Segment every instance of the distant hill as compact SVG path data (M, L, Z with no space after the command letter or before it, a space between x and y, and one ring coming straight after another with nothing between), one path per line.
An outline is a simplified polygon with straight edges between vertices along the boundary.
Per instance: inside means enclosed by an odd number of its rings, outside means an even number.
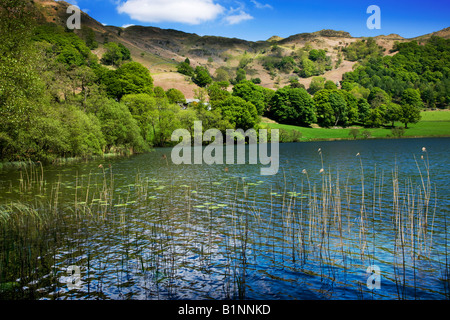
M448 39L450 38L450 27L428 34L411 39L412 40L423 41L428 39L432 37L432 36L436 36Z
M103 44L107 41L119 42L129 48L133 60L139 62L150 69L156 85L166 89L174 87L182 91L187 98L193 98L193 93L196 86L190 80L176 72L176 65L188 57L194 67L198 65L206 66L213 76L217 68L223 68L233 75L243 59L247 61L245 68L248 78L259 78L263 87L274 88L288 84L290 78L297 76L291 72L272 74L263 66L265 59L270 59L277 55L281 57L288 57L296 54L297 50L308 44L312 48L326 50L334 66L343 48L360 39L345 31L323 30L311 33L301 33L285 38L274 36L265 41L250 41L239 39L214 36L205 36L169 29L163 29L155 27L131 26L125 28L114 26L106 26L91 18L87 13L82 13L82 26L93 29L100 47L93 52L101 57L104 52ZM51 22L64 26L68 17L66 10L70 4L63 1L41 0L33 0L42 14L42 21ZM326 72L323 76L329 80L336 81L341 80L344 73L352 70L354 62L343 61L338 67ZM395 41L410 41L398 35L392 35L374 37L378 44L386 49L386 55L392 48ZM423 41L434 35L450 38L450 28L416 38L414 40ZM300 78L299 82L308 87L312 78ZM274 54L271 48L275 42L279 46ZM80 30L75 32L81 34Z

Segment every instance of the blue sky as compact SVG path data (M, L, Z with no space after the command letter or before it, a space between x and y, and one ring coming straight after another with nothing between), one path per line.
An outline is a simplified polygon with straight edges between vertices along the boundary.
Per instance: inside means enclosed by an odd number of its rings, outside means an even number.
M202 35L211 35L240 38L253 41L265 40L274 35L285 37L302 32L313 32L323 29L346 30L356 37L395 33L407 38L413 37L437 31L450 26L450 0L415 1L395 0L348 1L342 0L277 1L273 0L65 0L69 2L78 5L81 9L100 22L105 24L119 26L134 25L153 26L167 29L169 28ZM381 30L369 30L366 23L370 15L366 12L369 5L377 5L381 10Z

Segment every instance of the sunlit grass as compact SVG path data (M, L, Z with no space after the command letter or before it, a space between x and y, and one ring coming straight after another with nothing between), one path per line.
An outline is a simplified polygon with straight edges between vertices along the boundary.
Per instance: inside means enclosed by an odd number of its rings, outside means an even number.
M450 137L450 112L446 111L425 111L421 113L422 115L422 120L416 124L409 124L408 128L405 132L404 137ZM301 141L322 140L349 140L354 138L350 134L351 128L309 128L271 123L264 123L271 128L275 129L296 130L302 133ZM392 137L392 133L390 128L368 128L358 127L361 133L365 131L369 132L372 138L383 138ZM396 126L404 126L402 123L395 123ZM357 139L361 139L364 137L360 134Z

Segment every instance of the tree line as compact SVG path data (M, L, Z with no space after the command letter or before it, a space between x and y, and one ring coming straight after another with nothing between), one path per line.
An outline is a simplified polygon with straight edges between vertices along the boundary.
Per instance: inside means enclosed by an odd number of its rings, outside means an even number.
M247 80L244 60L234 79L218 69L214 78L204 66L192 67L188 58L178 65L178 71L190 77L198 86L196 97L200 102L186 106L185 96L178 90L155 87L149 69L132 60L129 50L121 44L106 41L103 45L106 50L101 60L90 51L98 46L92 30L84 28L79 34L51 23L36 24L36 13L32 4L18 0L3 0L0 5L0 109L0 157L2 161L15 161L27 159L51 162L60 157L89 157L106 153L131 153L148 151L152 147L171 145L171 134L176 129L183 128L193 131L194 121L202 121L204 130L215 128L220 130L257 128L261 126L261 117L266 116L280 123L304 126L315 124L325 127L360 125L367 127L393 126L397 122L402 122L405 127L420 120L420 110L424 107L447 107L449 103L449 68L450 40L433 37L423 46L413 42L396 44L394 50L398 52L393 56L382 57L380 49L369 40L349 46L344 53L351 59L360 59L355 70L344 75L342 83L336 84L321 77L314 77L308 90L295 82L283 88L272 90L258 85L255 79ZM305 59L326 64L327 58L325 50L302 50Z

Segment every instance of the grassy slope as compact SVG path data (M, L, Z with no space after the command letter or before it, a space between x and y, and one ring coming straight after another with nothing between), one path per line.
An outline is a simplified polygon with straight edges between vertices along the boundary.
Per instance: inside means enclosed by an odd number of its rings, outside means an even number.
M422 114L422 120L416 124L409 125L409 129L406 130L404 137L450 137L450 111L424 111ZM307 128L271 123L264 123L271 128L277 129L294 130L299 130L302 134L302 140L306 141L313 140L324 140L347 139L353 139L349 134L351 128L339 129ZM383 128L369 129L360 128L360 131L367 130L370 132L373 138L385 138L392 135L391 130ZM396 123L397 126L403 126L399 123Z

